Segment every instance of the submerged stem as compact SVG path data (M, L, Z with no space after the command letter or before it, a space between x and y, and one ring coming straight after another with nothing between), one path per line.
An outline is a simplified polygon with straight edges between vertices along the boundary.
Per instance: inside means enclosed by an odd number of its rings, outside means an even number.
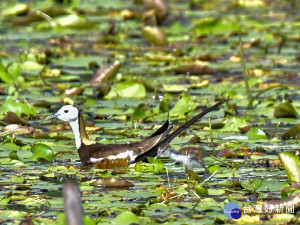
M250 88L249 83L249 74L246 67L244 56L244 52L242 44L241 35L239 32L239 49L240 51L241 61L243 72L245 85L246 91L248 98L248 108L253 108L253 102Z

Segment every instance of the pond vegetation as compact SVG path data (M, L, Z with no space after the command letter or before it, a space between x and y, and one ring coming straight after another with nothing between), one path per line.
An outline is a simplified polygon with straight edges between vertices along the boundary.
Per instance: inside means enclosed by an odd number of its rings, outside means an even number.
M193 0L171 0L165 4L158 0L122 0L18 1L0 1L1 16L0 55L0 121L1 131L0 160L0 224L17 224L27 219L35 224L65 224L64 205L62 193L63 184L72 181L77 183L80 190L85 224L214 224L235 223L294 224L299 223L300 195L299 123L300 93L299 71L300 30L298 1L260 0L215 0L211 1ZM223 99L230 100L183 132L169 144L172 151L192 150L197 151L206 168L189 168L168 158L149 158L147 162L139 162L128 165L122 161L115 162L111 169L102 164L87 168L81 166L72 131L68 123L44 119L65 105L75 105L82 111L90 139L104 144L123 143L139 141L150 135L168 120L177 127L208 107ZM238 219L230 219L224 215L223 208L229 202L236 202L244 215ZM274 208L268 212L258 212L256 206L263 206L272 209L271 205L284 206L283 212L276 212ZM287 209L286 205L293 205L293 211Z

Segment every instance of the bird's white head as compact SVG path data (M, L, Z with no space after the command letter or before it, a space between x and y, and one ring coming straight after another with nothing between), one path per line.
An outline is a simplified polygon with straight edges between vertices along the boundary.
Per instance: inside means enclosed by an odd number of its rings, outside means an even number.
M77 120L79 115L79 110L75 107L71 105L65 105L56 113L45 118L47 120L54 118L57 118L63 121L70 122Z

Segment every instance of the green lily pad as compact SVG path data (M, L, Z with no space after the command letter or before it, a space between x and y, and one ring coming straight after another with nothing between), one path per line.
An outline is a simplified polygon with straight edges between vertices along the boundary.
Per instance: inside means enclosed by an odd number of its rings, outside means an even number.
M221 169L220 165L216 165L214 166L210 166L208 169L211 174L215 172L216 171Z
M197 184L195 184L194 188L196 192L199 196L204 197L208 196L208 190L205 188Z
M290 128L286 131L283 133L282 138L284 140L290 139L294 139L297 138L300 133L300 123Z
M186 93L184 92L182 95L181 99L177 101L177 102L174 107L170 110L170 116L174 117L185 118L186 118L186 116L185 114L195 109L196 108L196 104L191 101L190 96Z
M39 143L35 143L31 148L31 152L33 153L32 160L36 160L40 158L45 159L49 161L52 161L54 158L54 153L50 147L44 144Z
M251 140L263 139L267 139L268 138L266 134L260 129L256 127L254 127L250 129L247 133L248 139Z
M135 109L133 113L133 119L136 120L141 120L146 118L152 116L153 112L152 114L152 108L149 106L143 103L142 103L138 105Z
M0 79L6 83L11 83L15 82L15 83L23 81L23 78L20 73L20 68L19 64L15 63L10 64L7 69L5 67L0 60Z
M284 103L280 103L275 109L273 114L275 118L297 118L297 113L292 103L288 102L282 102Z
M114 224L119 225L128 225L134 223L139 224L139 220L138 216L137 216L133 213L128 211L124 211L126 212L123 212L117 216L114 220Z
M291 152L283 152L278 154L279 160L280 158L281 163L285 170L290 181L290 182L294 181L296 182L300 182L300 157Z
M11 111L15 113L19 116L22 114L31 115L36 115L37 110L35 110L37 109L29 104L30 103L24 102L24 103L13 97L7 97L5 101L2 104L0 110L0 112L5 113Z
M146 95L146 90L143 84L138 83L134 81L126 81L119 83L114 86L105 97L105 99L112 99L117 97L124 98L144 98Z

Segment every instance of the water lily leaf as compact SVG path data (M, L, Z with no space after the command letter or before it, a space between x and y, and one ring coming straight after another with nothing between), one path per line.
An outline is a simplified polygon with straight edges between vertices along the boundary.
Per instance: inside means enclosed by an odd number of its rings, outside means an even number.
M12 133L16 135L19 134L32 134L34 132L34 128L33 127L23 126L16 124L10 124L6 126L3 129L4 132L1 133L0 136L5 136Z
M54 153L50 147L44 144L40 143L35 143L31 148L31 152L33 153L32 160L36 160L40 158L45 159L49 161L52 161L54 158Z
M9 158L17 160L19 160L19 158L17 154L17 150L13 150L9 152Z
M76 14L72 14L74 15L68 15L62 16L56 19L57 24L62 27L67 28L89 28L93 26L93 24L86 20L87 19L83 17Z
M44 66L39 63L34 61L28 61L30 60L26 61L20 64L20 69L21 67L22 72L31 73L40 73L44 68Z
M164 1L160 0L147 0L145 1L144 2L144 9L148 11L153 10L155 11L155 13L158 25L159 24L161 24L163 20L167 17L168 13L168 7L166 3Z
M27 25L33 22L44 20L44 18L39 15L38 14L36 10L33 10L33 11L26 15L26 17L19 18L14 20L12 25L23 26ZM66 10L59 6L54 6L50 7L44 8L38 10L51 17L54 17L60 15L68 14L67 10Z
M20 148L19 146L12 142L5 142L1 144L1 148L4 150L16 150Z
M145 26L142 28L142 32L145 39L151 44L158 46L164 46L168 44L167 41L166 35L164 31L160 28L155 26Z
M256 127L254 127L250 129L247 133L248 139L251 140L263 139L267 139L268 138L266 134L260 129Z
M263 179L259 178L255 178L253 179L245 180L241 182L242 187L246 189L247 190L252 191L256 191L262 184Z
M254 126L250 125L246 125L248 126L238 127L238 128L242 133L246 133Z
M133 213L128 211L124 211L126 212L123 212L116 217L113 222L115 223L113 224L120 225L124 225L135 224L139 224L139 220L138 216L137 216Z
M281 192L281 198L283 199L287 198L290 194L295 193L300 193L300 185L296 184L298 183L294 181L292 181L290 185L284 188Z
M108 188L119 188L130 187L134 186L134 184L124 179L110 178L104 178L102 179L98 179L92 182L91 185L96 186L104 186Z
M184 92L182 95L181 99L177 101L177 102L174 107L170 110L170 116L174 117L185 118L186 118L186 113L187 113L195 109L196 108L196 104L195 104L190 100L190 96L186 93Z
M229 149L229 148L225 148L221 150L218 154L219 158L220 157L232 158L236 156L236 153Z
M8 123L11 124L17 124L26 125L30 125L30 123L26 120L18 116L15 112L10 111L8 112L7 113L3 120Z
M0 60L0 79L6 83L11 83L16 82L14 83L22 82L24 80L20 73L20 68L19 64L15 63L10 64L7 69L5 67Z
M163 99L162 100L159 104L159 110L161 110L163 112L168 112L170 110L171 102L173 98L172 94L166 92L164 95Z
M143 103L142 103L138 105L135 109L133 113L133 120L141 120L152 116L153 114L152 108L150 106Z
M231 117L226 120L225 125L225 126L218 130L221 131L231 131L231 132L235 131L239 131L239 127L244 126L248 125L247 124L246 120L245 119L245 118L238 117L234 116L236 117Z
M21 102L15 98L11 97L7 97L5 101L2 104L0 110L2 113L6 113L10 111L14 112L15 113L19 116L22 114L35 116L37 111L37 109L26 102L26 103Z
M216 165L214 166L210 166L208 169L211 174L218 170L222 170L221 169L220 165Z
M29 8L27 4L21 3L17 3L15 4L14 4L5 8L2 10L2 14L6 16L17 15L26 14L24 13L28 12Z
M208 190L205 188L197 184L195 184L194 187L194 189L199 196L204 197L208 196Z
M72 88L66 89L63 94L65 96L71 96L80 95L84 92L84 88L82 87L74 87Z
M296 138L299 136L300 132L300 123L296 125L288 129L288 130L283 133L282 138L284 140Z
M147 158L149 162L150 163L146 163L140 162L136 163L135 168L136 171L145 173L146 172L150 172L154 173L163 172L164 170L164 166L163 162L159 159L157 158L149 157Z
M278 156L282 165L285 170L290 181L290 182L294 181L296 182L300 182L300 157L291 152L281 152L283 153L279 153Z
M228 18L223 17L225 18L203 18L196 20L196 24L195 25L192 29L192 31L198 34L225 34L231 32L237 32L241 29L239 24L233 21L237 18L226 17Z
M95 73L90 81L90 83L100 83L104 81L109 80L114 78L117 72L121 66L123 64L119 61L115 61L112 65L107 66L103 66Z
M280 103L275 109L273 114L275 118L297 118L298 115L292 103L288 102L282 102L284 103Z
M215 74L216 72L216 70L207 66L203 65L194 64L190 64L188 65L181 65L174 68L175 73L180 74L200 75L211 74Z
M138 83L134 81L125 81L114 85L114 86L105 97L105 99L110 99L118 97L123 98L144 98L146 95L146 90L143 84Z
M6 205L10 202L11 198L11 196L9 197L7 197L0 200L0 205Z
M188 168L187 171L187 176L188 180L192 181L201 182L204 180L200 177L199 176L198 174L191 169Z

